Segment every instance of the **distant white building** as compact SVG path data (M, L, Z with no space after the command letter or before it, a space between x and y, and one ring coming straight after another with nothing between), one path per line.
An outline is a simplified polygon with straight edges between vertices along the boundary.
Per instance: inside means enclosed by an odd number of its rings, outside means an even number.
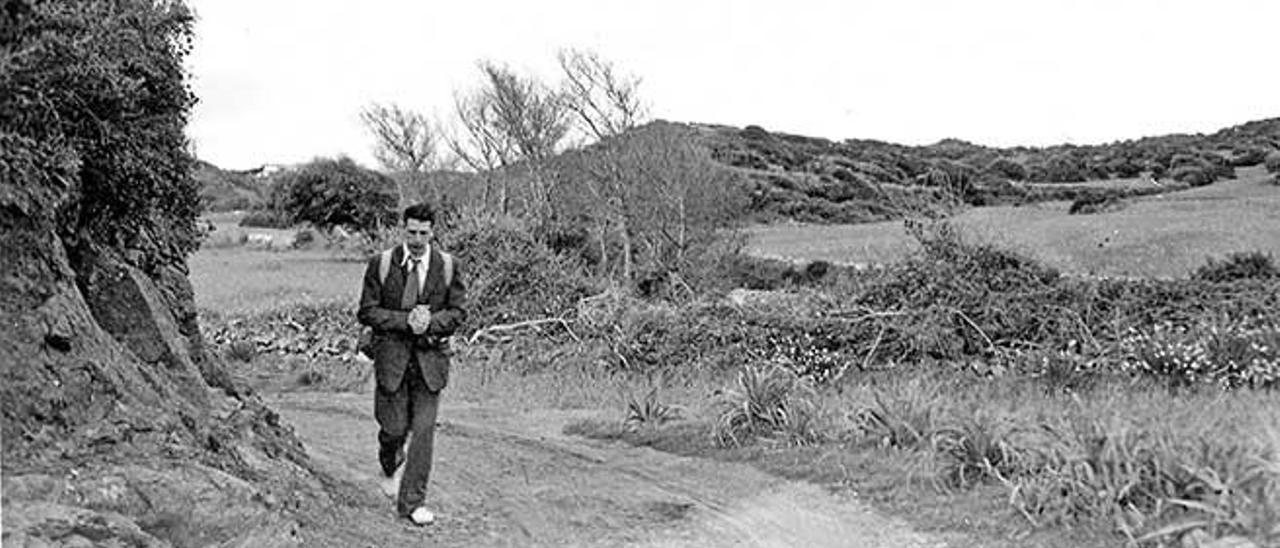
M257 169L254 175L257 177L263 178L270 177L279 173L287 171L291 169L291 166L287 166L282 164L265 164Z

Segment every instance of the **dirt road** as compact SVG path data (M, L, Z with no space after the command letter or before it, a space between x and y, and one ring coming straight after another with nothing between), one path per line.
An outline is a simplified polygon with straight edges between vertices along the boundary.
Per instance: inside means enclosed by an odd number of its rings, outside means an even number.
M375 433L371 397L362 394L292 393L271 396L271 403L294 427L320 468L343 481L342 491L353 507L349 515L317 517L324 532L307 539L309 545L348 546L609 546L714 547L718 546L885 547L945 547L944 541L911 531L904 523L884 517L858 502L837 497L816 486L774 478L745 465L675 456L650 449L564 436L562 426L584 415L561 411L516 412L444 402L437 438L436 464L428 497L439 518L435 525L419 529L392 517L392 503L377 487L380 476L372 448Z

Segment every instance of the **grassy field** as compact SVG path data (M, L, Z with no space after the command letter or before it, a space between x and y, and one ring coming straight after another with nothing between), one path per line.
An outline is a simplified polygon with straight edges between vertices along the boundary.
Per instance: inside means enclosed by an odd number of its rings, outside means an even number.
M1164 277L1183 277L1211 257L1219 258L1236 251L1264 251L1280 256L1280 186L1269 183L1269 177L1259 168L1239 169L1239 178L1189 190L1129 199L1127 207L1118 211L1086 215L1068 215L1069 202L1051 202L1028 205L972 208L951 219L968 238L1019 251L1067 273L1082 275ZM749 229L749 251L756 255L797 260L822 260L845 264L872 264L892 262L919 248L916 242L907 235L899 221L853 225L774 225Z
M851 492L922 530L961 534L960 547L1100 547L1126 545L1126 526L1134 536L1178 514L1174 507L1112 514L1127 501L1118 493L1164 486L1147 484L1151 470L1185 479L1201 473L1235 481L1259 462L1273 462L1280 449L1280 395L1266 391L1225 392L1212 389L1177 393L1122 377L1082 390L1060 390L1040 379L1017 376L975 376L964 363L852 373L839 385L797 395L742 385L739 371L696 370L681 376L653 377L608 368L609 350L583 341L525 338L498 345L463 346L450 390L456 400L520 408L593 409L600 418L573 426L575 434L626 441L686 455L752 463L775 474ZM1120 212L1069 216L1063 203L972 209L955 219L969 237L1014 248L1076 274L1182 276L1205 260L1238 250L1280 251L1280 187L1268 185L1258 171L1243 171L1241 179L1166 195L1134 199ZM269 310L337 302L354 307L363 265L322 250L269 250L247 246L235 235L199 251L189 260L198 307L223 319L248 317ZM917 247L898 222L856 226L779 226L754 229L753 252L793 258L875 263L894 261ZM743 395L790 398L787 421L780 432L740 446L716 442L717 425L725 424L726 410L745 409ZM258 377L275 376L275 389L335 389L300 378L325 379L324 365L310 359L260 354L234 367L258 369ZM1276 504L1222 499L1242 512L1222 519L1234 524ZM240 229L226 216L212 220L224 235ZM1202 528L1217 536L1231 530L1212 523Z
M238 247L202 249L188 259L197 307L226 314L243 314L284 306L342 300L355 305L359 297L363 263L336 259L330 252L321 250L295 251L273 251Z

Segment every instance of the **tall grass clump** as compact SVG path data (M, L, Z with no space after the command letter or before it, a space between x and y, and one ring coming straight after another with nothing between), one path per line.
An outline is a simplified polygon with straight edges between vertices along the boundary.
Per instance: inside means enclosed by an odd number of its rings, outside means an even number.
M1280 278L1280 269L1276 265L1273 257L1269 254L1258 251L1232 253L1222 260L1218 261L1211 258L1207 262L1192 273L1191 279L1212 282L1225 282L1250 279L1267 280Z
M723 446L742 446L759 439L770 439L793 445L810 445L822 440L817 423L819 419L812 382L773 362L745 366L739 374L733 387L725 391L718 403L720 410L713 431L716 441Z
M959 488L967 488L977 484L995 481L1008 482L1010 478L1027 470L1026 449L1018 443L1019 425L1009 417L984 409L978 409L951 419L953 423L940 429L935 436L932 448L938 460L938 475L944 486Z
M1258 539L1277 534L1275 513L1280 507L1280 478L1274 467L1278 447L1273 433L1277 407L1260 394L1232 395L1211 394L1172 398L1160 391L1134 391L1125 389L1068 400L1043 400L1040 416L1027 424L1029 435L1016 438L1025 464L1004 479L1012 506L1035 526L1067 526L1083 523L1106 523L1131 541L1175 541L1193 532L1213 539L1233 534Z
M912 450L929 447L942 428L947 407L947 397L935 382L919 378L913 378L903 386L893 386L872 390L869 403L858 406L854 412L854 426L857 436L878 446Z

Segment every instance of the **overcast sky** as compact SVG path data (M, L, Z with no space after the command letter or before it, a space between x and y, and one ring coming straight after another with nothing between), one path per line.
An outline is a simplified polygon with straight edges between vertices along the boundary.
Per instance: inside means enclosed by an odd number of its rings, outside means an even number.
M362 0L190 0L198 15L196 47L187 62L198 99L189 130L198 156L222 167L238 169L345 154L372 168L371 141L357 114L369 102L392 102L451 121L453 93L478 84L477 60L491 59L552 82L557 78L555 52L564 47L591 49L643 79L641 91L656 118L744 126L837 139L866 138L921 145L950 137L996 146L1098 143L1175 132L1208 132L1247 121L1280 116L1280 62L1275 23L1280 20L1280 0L846 0L658 0L642 1Z

